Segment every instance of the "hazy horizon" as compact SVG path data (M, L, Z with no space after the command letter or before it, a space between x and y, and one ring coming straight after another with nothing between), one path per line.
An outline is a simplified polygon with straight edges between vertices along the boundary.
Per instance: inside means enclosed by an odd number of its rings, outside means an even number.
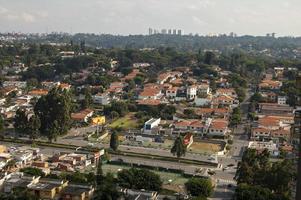
M214 34L228 34L232 32L242 35L246 35L263 36L269 33L275 32L278 36L301 36L301 21L296 19L301 19L301 14L297 8L301 8L301 1L293 0L223 0L189 0L185 1L175 0L171 2L167 0L85 0L45 0L41 1L37 0L0 0L0 32L46 33L55 32L78 33L88 33L122 35L136 35L147 34L149 27L160 30L163 29L182 29L185 35L190 33L203 35Z

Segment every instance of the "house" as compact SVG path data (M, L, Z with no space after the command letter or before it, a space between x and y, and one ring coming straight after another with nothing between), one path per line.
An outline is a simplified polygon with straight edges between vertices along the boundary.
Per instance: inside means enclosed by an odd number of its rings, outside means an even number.
M239 103L239 101L238 101L234 98L230 96L226 95L221 95L213 98L213 103L215 103L217 105L221 105L231 107L237 107Z
M225 136L228 131L228 121L224 119L213 119L209 127L208 134L208 135L213 136Z
M233 98L237 98L237 96L236 92L234 88L218 88L216 92L216 95L221 96L223 95L228 96Z
M204 94L208 95L210 92L210 88L209 84L202 84L198 85L198 94Z
M278 104L281 105L286 105L287 103L286 104L287 100L287 97L285 96L278 96L277 101Z
M148 88L144 88L144 90L139 94L138 99L142 100L145 99L160 99L160 98L162 95L161 90L157 88L147 87Z
M274 67L274 75L276 78L280 78L283 77L284 71L285 70L284 67Z
M87 123L89 118L93 116L94 112L92 109L87 109L83 110L77 113L73 113L72 112L71 117L74 121L81 122L85 122Z
M195 86L188 86L187 89L186 93L187 95L187 99L192 100L193 98L194 100L197 94L197 87Z
M18 88L14 86L5 86L7 87L3 87L0 89L0 93L5 96L6 96L13 92L17 92L18 90Z
M97 125L104 125L106 121L105 118L105 116L99 116L92 118L92 124Z
M198 106L209 106L211 104L212 100L212 96L207 96L209 97L200 98L202 97L196 97L194 101L195 105Z
M133 68L146 68L152 66L148 63L133 63Z
M183 141L184 145L188 148L193 144L193 134L189 133L187 134L186 134Z
M40 199L54 199L54 198L56 194L56 190L57 186L56 184L46 183L34 183L36 184L31 184L27 186L29 193L35 196Z
M156 118L151 118L151 119L146 122L145 122L143 130L144 133L151 134L153 129L159 126L161 120L160 118L154 119Z
M284 116L284 115L288 116L292 115L293 111L293 108L288 105L281 105L277 103L259 103L259 113L263 115L275 115Z
M228 108L199 108L195 110L196 115L197 115L203 118L211 118L213 117L218 118L222 118L226 119L229 118L230 114L230 109Z
M68 91L71 89L71 85L66 83L60 83L59 86L60 89Z
M250 142L249 143L248 148L253 149L254 149L259 153L260 153L265 150L267 149L269 151L272 156L278 156L279 154L279 149L277 145L278 144L273 143L273 141L265 142L252 141Z
M106 94L105 93L101 94L100 93L95 95L91 98L93 98L93 102L96 104L106 105L110 104L111 98Z
M92 186L78 185L72 184L70 184L64 188L61 193L61 195L60 195L62 200L87 200L92 199L94 191L94 189Z
M171 88L166 90L166 96L167 98L171 98L172 99L176 97L177 93L178 87L173 87Z
M142 100L137 100L137 104L139 105L152 106L157 106L161 104L161 101L157 99L144 99Z
M121 191L124 195L126 199L139 200L158 200L158 193L154 191L145 191L129 189L121 189Z
M270 91L266 92L261 92L261 94L265 101L269 103L275 103L277 100L278 95L274 92Z
M264 90L279 90L281 88L282 84L283 83L279 81L269 80L266 79L262 81L259 85L259 89Z
M29 90L28 95L30 95L34 97L40 97L48 94L48 90L44 89L35 89L30 91Z
M202 121L198 120L182 120L175 122L173 126L175 127L174 128L173 133L184 133L193 132L199 134L203 134L205 125L204 124Z
M3 192L7 193L11 193L15 188L22 188L26 189L28 186L29 185L34 184L39 182L40 177L31 176L27 176L20 172L16 172L11 174L10 174L8 178L4 181L3 188Z

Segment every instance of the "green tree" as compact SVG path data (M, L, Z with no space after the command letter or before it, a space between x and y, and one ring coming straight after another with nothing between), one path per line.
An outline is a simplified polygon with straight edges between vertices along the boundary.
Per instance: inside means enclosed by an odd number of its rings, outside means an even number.
M40 131L41 123L39 118L35 115L33 115L29 120L27 126L27 131L26 131L29 135L30 139L33 141L38 138L39 134L40 136Z
M96 182L96 186L98 187L102 185L104 177L103 174L102 166L102 162L101 158L100 158L97 164L97 168L95 180Z
M204 63L208 65L214 64L213 63L215 58L215 54L214 53L210 51L206 51L205 54L204 59Z
M54 88L46 95L41 97L36 104L34 108L35 113L37 117L39 117L41 124L40 132L51 140L62 134L66 134L70 128L71 122L71 113L72 105L71 96L69 92L65 90L62 90L58 88Z
M5 123L3 118L1 114L0 116L0 133L2 133L3 132L5 127Z
M128 188L137 189L143 189L153 191L159 191L161 188L162 182L159 175L158 175L151 171L144 169L130 168L132 169L127 170L123 170L119 172L118 173L118 182L120 186Z
M18 109L16 112L14 119L14 127L16 131L16 132L21 133L25 133L27 128L28 118L26 113L25 110L22 109Z
M186 151L186 147L183 142L183 140L181 136L178 136L175 141L172 148L171 147L171 152L172 154L177 156L179 158L183 156L185 156Z
M211 182L209 179L201 178L192 178L187 182L185 184L186 188L189 193L193 196L196 196L207 197L211 196L213 191L213 187Z
M116 181L113 174L109 173L104 177L102 184L98 187L97 188L95 194L94 200L118 200L121 195L119 191L117 190L117 186Z
M45 175L45 174L41 169L32 167L28 167L20 169L20 171L26 174L34 176L39 176L44 177Z
M113 131L111 135L110 142L110 148L115 151L118 149L119 144L118 135L116 131Z
M235 107L237 108L234 108L232 114L230 118L230 126L234 127L235 126L236 126L241 123L241 111L239 107Z
M83 107L84 109L89 108L90 108L90 107L93 102L92 96L91 94L91 90L87 88L86 90L85 88L85 97L83 103Z

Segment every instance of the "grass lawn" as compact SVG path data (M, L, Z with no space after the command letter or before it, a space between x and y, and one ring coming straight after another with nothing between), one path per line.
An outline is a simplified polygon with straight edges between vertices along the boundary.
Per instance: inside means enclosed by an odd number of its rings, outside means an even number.
M203 153L207 152L208 153L215 153L221 150L221 146L217 144L208 143L202 142L194 142L190 147L188 151L188 152Z
M137 119L135 119L134 114L135 113L129 113L129 114L114 121L109 125L112 128L117 128L117 127L125 129L137 128Z

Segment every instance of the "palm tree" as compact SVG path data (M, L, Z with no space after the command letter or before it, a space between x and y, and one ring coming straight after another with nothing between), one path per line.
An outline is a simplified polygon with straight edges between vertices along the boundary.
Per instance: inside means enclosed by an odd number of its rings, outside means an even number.
M171 147L171 152L175 157L175 155L179 158L183 156L185 156L186 151L186 147L183 142L183 140L181 136L178 136L175 141L172 148Z

